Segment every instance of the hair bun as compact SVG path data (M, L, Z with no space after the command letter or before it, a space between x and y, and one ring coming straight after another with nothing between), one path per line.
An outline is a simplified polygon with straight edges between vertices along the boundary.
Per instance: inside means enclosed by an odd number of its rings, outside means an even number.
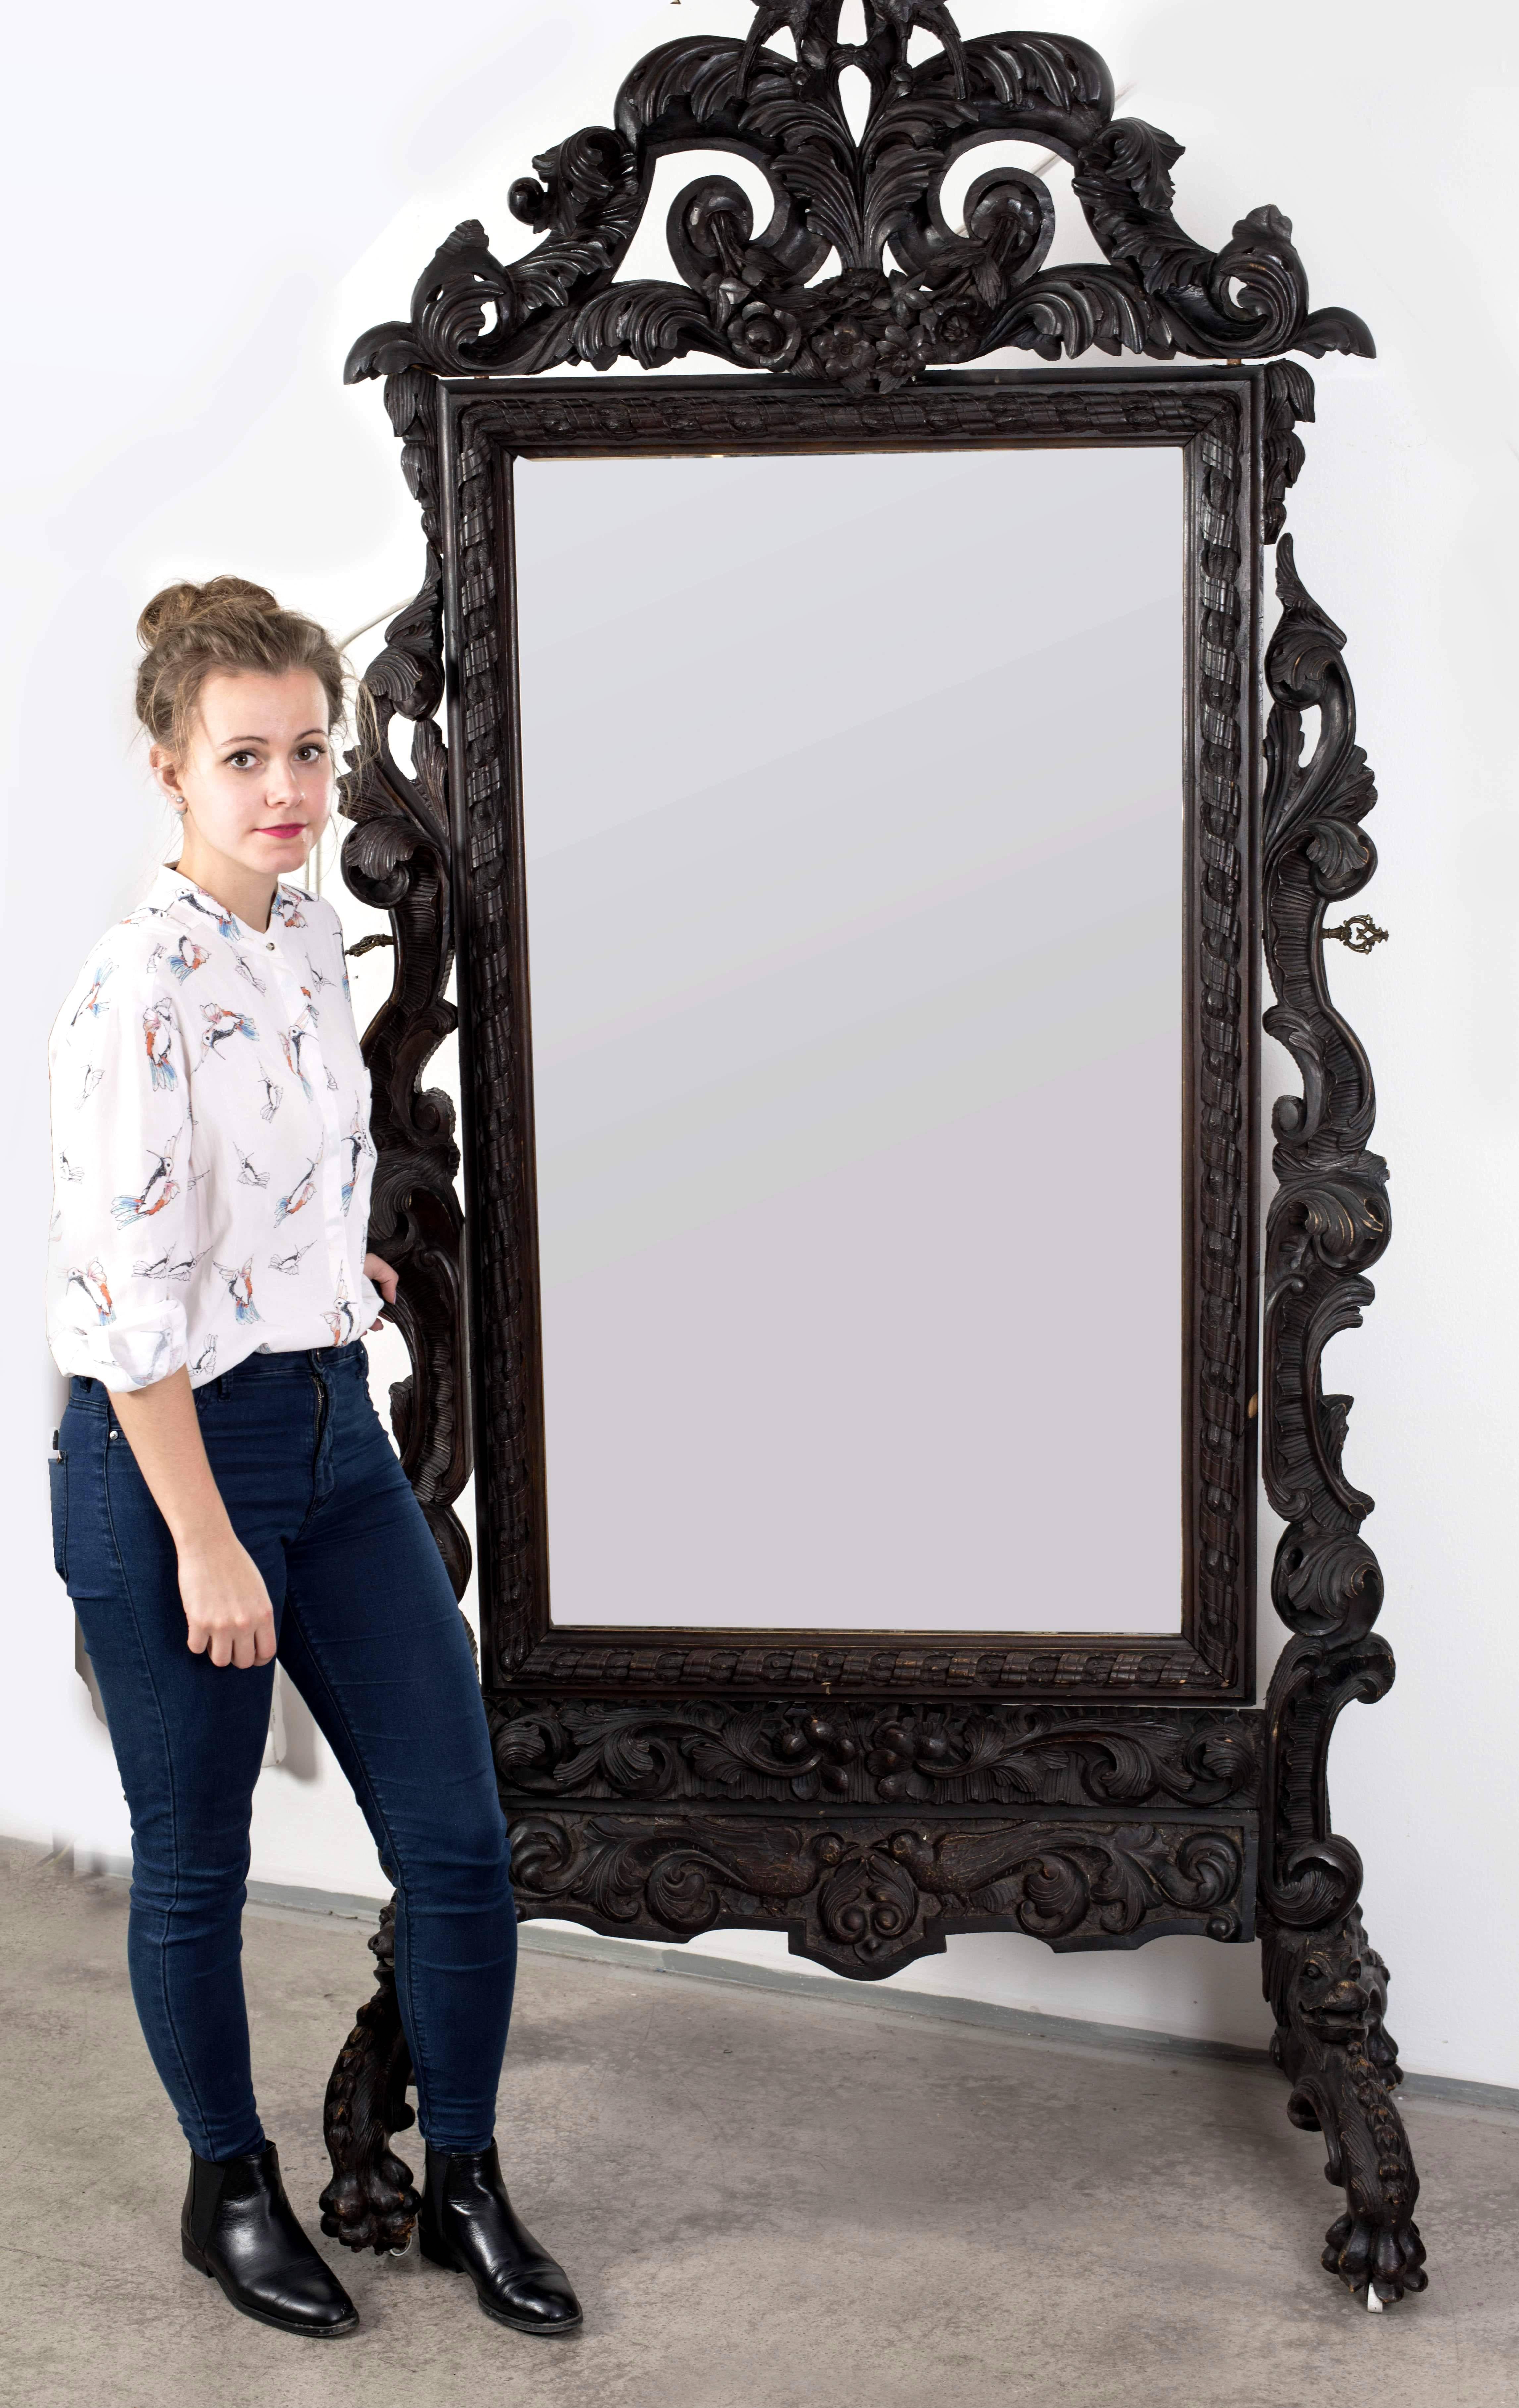
M144 649L150 649L167 634L224 610L228 605L246 610L251 606L262 615L278 615L279 608L273 595L260 585L234 576L222 575L199 585L182 580L164 588L150 600L139 616L136 633Z
M320 682L326 699L329 731L340 725L345 716L345 665L323 628L301 612L281 608L265 587L237 576L220 575L199 584L181 580L165 587L146 604L136 625L143 650L136 682L136 712L152 740L183 759L207 679L216 675L281 675L292 669L310 671Z

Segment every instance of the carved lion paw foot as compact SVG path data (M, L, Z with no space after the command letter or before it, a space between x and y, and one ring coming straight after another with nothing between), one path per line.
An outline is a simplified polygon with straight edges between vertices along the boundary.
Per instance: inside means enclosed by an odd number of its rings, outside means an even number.
M321 2195L322 2230L354 2251L371 2249L377 2254L400 2254L409 2246L420 2210L420 2198L406 2164L387 2151L377 2166L337 2172Z
M1329 2229L1322 2259L1325 2269L1340 2277L1353 2291L1364 2291L1369 2285L1376 2297L1385 2302L1401 2299L1407 2293L1421 2293L1428 2285L1424 2264L1426 2254L1416 2226L1412 2220L1394 2226L1379 2223L1369 2217L1346 2213Z

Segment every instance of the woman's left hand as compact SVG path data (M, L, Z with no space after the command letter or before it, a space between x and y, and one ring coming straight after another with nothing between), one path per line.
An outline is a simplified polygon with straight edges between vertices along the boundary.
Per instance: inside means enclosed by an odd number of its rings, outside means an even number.
M397 1271L375 1253L371 1252L365 1254L363 1267L365 1274L380 1292L386 1304L394 1306L399 1277ZM380 1330L384 1325L379 1318L370 1326L371 1331Z

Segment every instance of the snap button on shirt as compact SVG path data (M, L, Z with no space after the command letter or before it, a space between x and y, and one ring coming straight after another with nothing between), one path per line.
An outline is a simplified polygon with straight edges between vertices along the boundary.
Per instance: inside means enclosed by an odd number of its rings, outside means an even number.
M370 1083L354 1025L340 922L333 906L283 880L276 889L267 933L251 927L172 867L164 867L141 906L93 947L49 1038L55 1184L48 1297L49 1341L61 1371L92 1375L114 1390L147 1386L185 1364L199 1386L253 1353L344 1344L375 1317L380 1298L363 1270L375 1151L369 1132Z

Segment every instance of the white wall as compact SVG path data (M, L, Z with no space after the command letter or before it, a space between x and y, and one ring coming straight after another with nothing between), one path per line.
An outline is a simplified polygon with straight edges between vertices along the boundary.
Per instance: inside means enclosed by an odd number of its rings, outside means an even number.
M1336 960L1332 977L1377 1066L1398 1227L1366 1332L1335 1342L1328 1376L1358 1396L1348 1456L1354 1476L1384 1498L1369 1533L1383 1555L1400 1681L1388 1700L1342 1723L1334 1756L1336 1821L1364 1851L1369 1928L1394 1969L1393 2026L1415 2069L1519 2083L1512 1714L1519 1655L1512 1522L1519 1392L1510 1369L1519 1263L1512 1202L1519 1148L1519 824L1511 758L1515 376L1504 172L1513 122L1512 36L1494 0L1456 0L1434 42L1412 0L1285 0L1267 17L1236 0L1079 0L1058 21L1105 51L1132 109L1185 140L1179 215L1214 246L1247 208L1273 199L1295 218L1317 301L1346 303L1372 323L1380 358L1319 367L1320 419L1292 516L1306 581L1343 626L1382 799L1372 825L1387 864L1368 899L1394 939L1368 961ZM0 1829L122 1853L126 1824L108 1749L73 1668L72 1621L50 1568L43 1459L59 1397L40 1320L48 1182L45 1028L87 942L136 897L166 834L148 801L128 713L135 611L169 574L251 573L344 632L413 587L418 538L377 388L341 388L346 346L372 321L404 313L415 274L457 219L479 214L504 252L527 247L504 196L534 151L609 112L620 73L640 50L689 28L743 32L746 0L688 0L681 12L623 0L457 0L427 20L430 62L416 70L417 14L387 0L356 13L272 0L251 35L226 15L158 0L129 15L90 0L83 12L34 14L11 38L16 107L7 131L6 644L10 764L4 937L16 1028L5 1239L14 1275L10 1378L0 1404L8 1556L6 1679L0 1684ZM1052 2010L1259 2042L1254 1952L1165 1940L1134 1956L1054 1959L1029 1939L964 1939L906 1980ZM299 1731L288 1760L260 1784L254 1870L265 1878L373 1891L374 1856L343 1787ZM998 0L961 0L967 34L1011 21ZM652 218L660 223L684 164L664 163ZM772 1943L723 1935L706 1946L762 1955Z

